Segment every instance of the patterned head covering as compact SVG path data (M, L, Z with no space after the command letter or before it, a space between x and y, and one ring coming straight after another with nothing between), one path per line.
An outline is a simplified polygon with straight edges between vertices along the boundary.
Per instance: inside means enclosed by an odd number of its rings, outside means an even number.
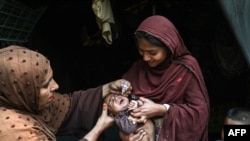
M41 54L27 49L23 47L15 46L11 46L0 50L0 67L1 65L0 72L0 100L1 98L0 104L16 109L23 110L33 113L38 113L38 105L40 89L44 82L52 77L52 70L50 66L50 62Z
M19 46L13 45L8 47L0 49L0 125L1 123L0 132L0 136L7 140L15 140L20 139L29 140L38 139L36 140L45 139L56 140L54 135L61 124L69 108L69 97L64 95L58 94L54 94L55 100L49 104L49 106L39 110L39 99L40 89L45 82L52 78L53 74L50 64L49 60L39 53L26 48ZM5 136L1 136L3 135L12 134L12 136ZM16 139L9 138L11 137Z

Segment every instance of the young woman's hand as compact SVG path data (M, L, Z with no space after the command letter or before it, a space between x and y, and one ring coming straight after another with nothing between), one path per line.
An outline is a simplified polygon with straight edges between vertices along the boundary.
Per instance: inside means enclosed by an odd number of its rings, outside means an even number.
M143 130L141 130L135 133L129 134L131 135L126 135L120 132L120 137L122 141L141 141L144 136L147 136L147 133Z
M143 103L143 105L133 110L132 109L131 115L134 117L139 118L137 122L143 122L146 120L144 119L149 119L156 116L162 116L164 115L166 111L165 107L161 104L154 103L154 102L149 99L142 97L140 97L139 100L141 100Z

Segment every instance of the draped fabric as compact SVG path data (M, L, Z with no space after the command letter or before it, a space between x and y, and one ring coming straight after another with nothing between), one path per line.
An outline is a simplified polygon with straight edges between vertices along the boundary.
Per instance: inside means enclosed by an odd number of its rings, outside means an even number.
M112 44L112 37L111 24L113 24L115 23L113 15L113 13L111 5L110 0L92 0L92 8L94 13L96 17L96 19L98 26L102 31L102 36L108 44Z
M249 45L250 47L250 41L249 37L250 33L250 18L249 20L250 14L249 8L250 6L250 1L248 0L219 0L220 4L225 15L240 45L241 49L245 56L249 67L250 61L250 50Z
M15 140L56 140L55 135L69 109L69 96L65 95L58 94L54 94L55 99L40 111L38 108L40 89L43 83L49 80L53 76L53 72L50 66L49 60L39 53L20 46L13 45L0 50L0 112L0 132L0 137L1 139L10 141Z
M150 99L157 103L161 104L166 103L170 105L170 109L163 118L164 118L163 124L159 134L159 141L196 141L200 140L204 141L208 141L207 127L209 115L209 99L205 83L198 62L190 53L187 49L182 39L174 25L166 18L158 15L154 15L144 20L138 27L137 31L143 31L157 38L165 44L170 50L172 54L171 63L165 66L151 68L142 60L136 61L128 71L122 76L131 82L133 89L133 93L138 96L142 96Z
M70 105L70 109L65 119L62 124L57 133L57 135L73 135L79 138L81 138L87 134L94 126L97 121L98 117L101 115L102 109L103 100L102 97L102 86L98 86L97 88L90 88L86 90L73 91L75 92L69 94L70 96L71 103ZM99 141L103 140L104 136L103 135L98 138L98 141Z

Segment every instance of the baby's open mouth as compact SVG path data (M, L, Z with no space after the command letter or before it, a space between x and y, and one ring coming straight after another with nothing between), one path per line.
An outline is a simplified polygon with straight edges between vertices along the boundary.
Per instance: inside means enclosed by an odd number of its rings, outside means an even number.
M119 103L121 106L124 101L122 98Z

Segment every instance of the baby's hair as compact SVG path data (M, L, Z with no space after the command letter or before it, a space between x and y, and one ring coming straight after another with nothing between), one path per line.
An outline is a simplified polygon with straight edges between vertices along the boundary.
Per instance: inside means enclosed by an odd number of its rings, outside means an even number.
M233 120L238 121L244 124L250 125L250 108L244 107L237 107L230 109L227 113L227 117Z

